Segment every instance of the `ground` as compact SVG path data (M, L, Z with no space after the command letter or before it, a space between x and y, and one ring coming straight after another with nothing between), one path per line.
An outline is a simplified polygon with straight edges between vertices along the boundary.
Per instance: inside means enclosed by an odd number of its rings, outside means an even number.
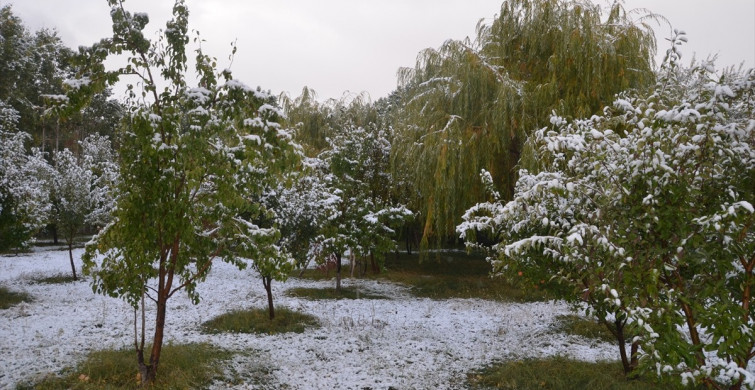
M276 304L317 316L323 327L296 334L266 336L243 334L204 334L199 328L203 322L230 310L266 306L267 300L261 281L249 270L242 271L223 263L217 263L199 291L203 301L194 306L183 293L170 299L165 340L176 343L207 342L241 353L229 363L228 370L240 378L235 385L217 384L215 388L257 389L253 377L260 372L269 372L269 388L308 389L388 389L454 389L462 387L467 372L496 361L519 358L561 355L589 361L617 359L617 348L609 344L553 331L556 316L570 313L569 306L559 301L532 303L506 303L472 299L433 300L413 297L405 286L374 280L345 280L344 285L391 298L375 300L308 300L285 296L285 290L295 287L331 287L334 281L310 281L293 278L286 282L273 284ZM0 257L0 285L30 294L34 300L0 312L0 388L13 388L17 382L32 380L74 365L89 352L97 349L129 347L133 345L134 310L121 300L94 294L88 280L62 284L40 284L34 280L71 271L67 251L39 249L34 253ZM74 259L79 259L82 252L74 250Z

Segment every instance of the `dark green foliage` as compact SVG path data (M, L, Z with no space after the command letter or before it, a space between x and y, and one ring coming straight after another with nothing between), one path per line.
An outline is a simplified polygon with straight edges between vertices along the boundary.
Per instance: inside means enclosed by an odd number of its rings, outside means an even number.
M263 308L246 310L238 310L227 313L214 318L202 324L203 331L210 333L223 333L221 332L238 333L277 334L290 332L297 333L302 333L307 329L319 327L319 323L316 317L286 308L280 307L276 309L275 319L271 320L268 315L268 310Z

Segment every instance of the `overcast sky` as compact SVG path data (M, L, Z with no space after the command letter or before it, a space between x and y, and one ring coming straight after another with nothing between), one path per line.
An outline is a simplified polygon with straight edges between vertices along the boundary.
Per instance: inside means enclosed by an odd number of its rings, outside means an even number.
M441 45L446 39L460 39L474 34L476 24L482 18L489 22L500 9L501 0L186 0L190 13L190 28L199 30L207 42L202 45L207 53L217 57L221 67L229 67L230 42L237 40L238 51L231 67L236 78L252 86L261 86L276 94L285 91L296 97L305 85L315 89L321 99L341 96L345 91L369 93L373 100L385 96L396 87L396 72L400 67L413 66L420 50ZM682 49L686 59L718 54L718 66L743 63L748 67L755 67L755 0L625 0L625 8L647 8L666 17L676 28L686 31L690 43ZM92 43L111 34L107 0L0 0L0 4L12 3L14 11L30 29L55 28L65 43L74 48ZM173 0L129 0L125 2L127 10L148 13L150 17L149 32L164 27L173 5ZM669 26L662 26L659 31L659 51L666 51L663 38L668 37Z

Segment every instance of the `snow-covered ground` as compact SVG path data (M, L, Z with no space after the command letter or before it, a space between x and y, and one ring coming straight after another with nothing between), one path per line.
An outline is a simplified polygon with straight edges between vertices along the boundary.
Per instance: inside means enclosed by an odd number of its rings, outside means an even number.
M319 318L323 327L302 333L268 336L237 334L208 335L200 332L201 323L229 310L252 307L265 307L267 299L261 282L250 270L242 271L223 263L217 263L199 290L203 301L193 306L184 294L171 298L166 331L167 342L209 342L227 349L244 352L228 363L230 369L244 377L246 372L260 371L260 367L272 373L270 388L307 389L388 389L453 389L463 387L463 379L468 371L498 360L539 356L562 355L591 361L615 359L618 351L614 346L554 332L552 323L558 315L570 313L568 306L561 302L517 304L471 299L432 300L412 297L404 286L378 281L346 280L344 285L357 285L360 289L392 298L380 300L331 300L311 301L285 296L285 290L294 287L332 287L332 282L317 282L292 279L285 283L273 283L276 304L309 313ZM33 296L35 302L21 304L0 312L0 388L13 388L17 382L30 380L75 364L92 350L133 345L133 309L121 300L94 294L88 280L66 284L37 284L32 279L70 272L67 251L52 250L17 256L0 257L0 284L16 291L25 291ZM255 388L252 383L233 387L241 389ZM76 259L83 253L80 248L73 253Z

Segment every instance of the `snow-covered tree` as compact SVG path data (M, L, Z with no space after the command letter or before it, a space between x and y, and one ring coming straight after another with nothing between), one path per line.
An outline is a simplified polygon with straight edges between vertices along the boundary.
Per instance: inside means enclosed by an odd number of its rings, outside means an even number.
M31 138L27 133L18 131L17 126L19 118L17 111L0 100L0 251L5 251L12 248L23 248L27 246L33 235L43 226L50 208L47 190L44 179L39 172L47 165L41 153L35 151L31 154L27 153L24 143Z
M281 232L280 244L294 259L298 267L306 267L311 259L310 255L315 238L320 234L322 226L337 215L336 205L340 204L340 197L332 191L325 181L323 175L325 162L317 158L311 158L303 157L300 170L289 174L286 180L281 181L276 188L267 190L263 198L266 206L272 214L275 224Z
M73 279L77 279L72 252L74 239L86 225L103 227L110 222L114 206L113 192L116 184L118 168L113 159L113 153L107 137L94 134L81 142L81 156L77 157L72 151L66 148L60 151L53 152L52 165L42 170L49 192L51 208L48 222L54 226L56 233L61 233L68 247Z
M63 92L63 80L70 75L70 62L71 50L64 46L56 31L47 29L31 32L26 28L22 20L14 14L11 5L0 6L0 36L2 40L0 46L0 98L15 109L19 114L19 129L31 134L33 140L32 145L41 147L43 151L47 151L46 143L50 137L56 150L70 141L67 132L69 128L59 122L57 117L44 115L44 111L40 109L48 96L60 96Z
M89 211L86 217L86 223L100 228L105 226L112 221L112 213L115 208L115 191L119 177L119 170L109 137L94 133L80 142L81 150L81 165L91 176L90 189L87 194L88 209Z
M343 254L348 251L354 259L369 257L374 270L379 271L384 255L394 247L395 227L411 217L413 213L401 205L394 205L390 198L390 184L391 178L388 168L390 152L390 144L384 131L377 128L347 127L340 130L330 142L331 147L321 154L321 158L326 164L327 173L324 179L333 194L341 198L335 207L337 212L323 227L321 236L318 240L322 253L336 256L336 289L340 290L342 259Z
M69 256L73 279L77 279L76 269L74 263L72 251L74 238L84 226L91 211L90 202L90 194L93 182L93 174L82 165L77 157L68 149L64 149L53 154L53 163L49 174L48 185L50 189L50 198L52 206L50 214L50 223L54 224L57 231L63 235L69 250Z
M139 371L144 385L155 381L160 360L169 299L183 289L196 304L200 298L196 287L207 275L216 259L244 267L242 258L257 259L272 254L279 234L274 227L264 228L253 222L266 211L259 200L262 190L274 182L275 173L285 165L290 135L278 124L280 113L271 94L258 89L253 89L232 78L230 70L216 71L216 60L204 54L200 45L195 50L195 67L191 71L187 58L189 38L187 6L180 0L174 3L173 16L153 43L142 32L148 21L147 14L126 12L121 0L110 0L113 36L81 51L77 62L82 65L77 79L67 83L72 89L66 104L75 108L109 85L124 76L134 76L138 82L130 85L127 114L120 133L118 196L112 222L87 247L84 257L84 272L92 275L94 291L124 299L135 307L135 317L141 308L141 338L135 337ZM146 299L154 302L156 308L151 350L145 353ZM127 65L108 72L103 63L109 55L128 54ZM196 73L197 86L190 86Z
M457 230L474 247L481 233L498 243L487 248L496 274L537 278L553 277L575 289L569 299L586 303L590 310L616 334L626 372L639 364L657 371L658 375L675 375L683 384L696 383L718 388L755 388L755 377L746 369L755 353L755 310L752 303L755 262L755 189L755 70L716 72L710 61L688 68L679 66L678 43L686 40L682 32L676 32L655 91L648 96L622 95L600 116L571 121L553 114L550 127L535 132L538 155L542 162L541 173L521 172L512 202L483 202L468 210ZM483 180L490 187L491 177L483 171ZM625 342L633 345L630 353L625 350Z

